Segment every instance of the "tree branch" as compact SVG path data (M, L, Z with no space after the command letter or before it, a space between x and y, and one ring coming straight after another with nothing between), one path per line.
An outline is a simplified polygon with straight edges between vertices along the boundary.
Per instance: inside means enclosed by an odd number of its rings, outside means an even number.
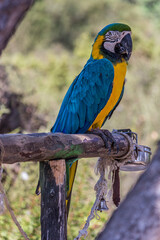
M84 158L95 157L103 157L107 155L117 157L124 156L130 149L130 144L126 138L120 134L116 133L112 133L116 141L119 150L117 154L117 148L112 148L110 144L108 149L104 148L104 143L101 138L95 135L89 134L69 134L55 133L57 134L49 133L34 133L32 134L0 134L0 161L7 164L11 164L16 162L37 161L41 161L66 158L65 159L78 157L79 158L86 157Z
M17 27L22 20L29 9L33 4L34 2L34 0L1 0L0 3L0 56L2 52L2 51L6 46L10 38L14 33Z
M141 175L137 183L131 192L127 195L126 199L122 202L119 208L115 211L110 220L106 225L104 231L95 239L100 240L107 240L105 239L114 240L126 240L130 239L135 240L139 239L142 240L160 240L160 142L156 153L153 158L152 162L148 169Z

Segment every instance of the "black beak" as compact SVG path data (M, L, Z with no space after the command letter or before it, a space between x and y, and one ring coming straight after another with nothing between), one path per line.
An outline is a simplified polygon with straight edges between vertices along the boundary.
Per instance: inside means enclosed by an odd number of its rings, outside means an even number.
M120 56L121 54L121 58L123 58L127 61L128 61L131 55L132 51L132 41L131 36L128 32L128 34L123 37L125 38L122 38L121 42L116 44L115 47L115 53L119 54Z

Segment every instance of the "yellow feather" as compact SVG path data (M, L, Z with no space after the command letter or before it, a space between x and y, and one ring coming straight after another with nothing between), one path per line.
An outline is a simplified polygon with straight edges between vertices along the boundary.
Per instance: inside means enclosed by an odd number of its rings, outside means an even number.
M103 35L99 35L96 40L94 44L93 43L92 55L93 59L101 59L105 57L101 54L100 53L100 47L102 44L104 40L104 36Z
M70 168L69 173L69 190L67 192L66 204L67 208L67 214L68 216L69 207L70 203L71 193L74 181L75 176L78 163L78 161L77 161L75 162L74 162Z
M93 123L89 129L90 130L96 128L101 128L102 125L106 117L115 106L117 103L121 94L123 86L126 73L127 68L127 64L125 61L121 63L116 63L118 64L114 65L114 74L113 87L111 95L106 105L105 106L98 115Z

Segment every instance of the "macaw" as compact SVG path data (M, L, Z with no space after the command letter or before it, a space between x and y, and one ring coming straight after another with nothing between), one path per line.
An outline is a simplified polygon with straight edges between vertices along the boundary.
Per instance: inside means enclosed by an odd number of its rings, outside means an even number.
M78 76L74 79L65 96L55 123L51 130L52 133L59 132L70 134L86 133L86 131L92 131L92 129L100 129L106 120L110 118L122 98L124 90L125 78L128 61L130 59L132 48L131 29L128 25L120 23L113 23L105 27L98 33L92 46L91 56ZM67 210L69 211L70 202L72 189L77 167L78 161L69 164L69 187L66 198Z

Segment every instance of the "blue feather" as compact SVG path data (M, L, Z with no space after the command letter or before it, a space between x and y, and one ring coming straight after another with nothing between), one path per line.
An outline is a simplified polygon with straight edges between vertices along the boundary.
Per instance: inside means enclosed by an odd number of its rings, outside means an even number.
M80 74L77 76L71 85L63 101L56 121L51 131L53 132L76 133L82 133L86 132L93 122L99 113L105 106L111 94L112 90L112 85L114 77L114 69L112 64L109 60L105 59L96 60L90 59L84 67Z

